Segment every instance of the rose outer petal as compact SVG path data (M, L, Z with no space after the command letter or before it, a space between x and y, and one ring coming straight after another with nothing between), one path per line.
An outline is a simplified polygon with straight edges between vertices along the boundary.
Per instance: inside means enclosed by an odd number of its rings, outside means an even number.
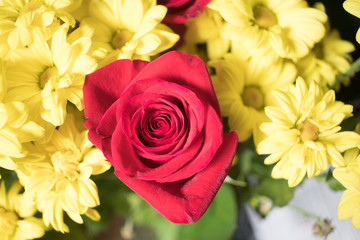
M194 55L172 51L162 55L158 58L146 65L142 71L135 77L134 82L143 79L151 79L156 78L164 80L167 82L172 82L183 86L193 91L203 99L206 99L207 103L211 105L216 111L219 117L221 118L220 109L217 98L213 88L211 80L205 64L200 58Z
M215 196L228 172L237 148L238 138L235 132L225 134L223 142L221 146L216 153L212 161L201 171L189 179L171 183L160 183L153 181L148 181L135 178L127 175L123 171L116 170L115 174L129 187L143 198L162 215L170 221L176 223L184 223L186 224L196 222L204 213Z
M85 81L83 89L84 97L84 103L85 107L84 112L86 119L84 123L85 127L90 130L88 136L90 141L96 146L100 148L101 138L95 131L103 115L108 109L121 95L131 82L136 75L149 63L144 61L137 60L133 61L127 59L123 59L114 62L87 75Z

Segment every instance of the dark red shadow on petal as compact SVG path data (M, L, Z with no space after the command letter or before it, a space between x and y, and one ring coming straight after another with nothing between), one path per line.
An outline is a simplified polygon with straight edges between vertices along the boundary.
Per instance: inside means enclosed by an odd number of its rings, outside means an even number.
M195 222L203 215L218 191L223 181L227 174L233 160L238 142L238 138L235 132L225 134L223 143L215 155L213 159L207 166L207 167L192 177L181 181L169 183L158 183L154 181L150 181L142 180L129 176L118 170L115 173L124 183L142 197L162 215L170 221L176 223L181 223L186 224Z

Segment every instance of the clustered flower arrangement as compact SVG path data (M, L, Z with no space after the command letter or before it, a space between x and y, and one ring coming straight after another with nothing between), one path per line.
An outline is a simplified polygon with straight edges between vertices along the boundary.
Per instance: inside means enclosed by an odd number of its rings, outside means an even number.
M330 26L325 7L320 3L311 6L304 0L54 0L1 0L0 5L0 174L0 239L72 238L87 239L95 236L108 227L115 213L124 217L123 235L131 238L135 226L148 226L157 234L156 239L225 239L231 236L235 226L236 204L248 202L262 214L267 215L261 204L264 198L273 205L285 206L291 198L293 189L308 177L323 176L334 185L346 187L337 209L340 220L351 218L354 228L360 228L360 191L358 183L360 179L359 128L351 125L347 132L339 125L353 116L353 106L335 99L335 91L347 84L358 69L359 62L352 63L351 53L356 48L351 42L341 39L339 32ZM345 10L360 17L360 0L346 0L343 5ZM177 225L172 223L195 223L190 225ZM221 185L225 181L235 186ZM359 31L355 39L360 42Z

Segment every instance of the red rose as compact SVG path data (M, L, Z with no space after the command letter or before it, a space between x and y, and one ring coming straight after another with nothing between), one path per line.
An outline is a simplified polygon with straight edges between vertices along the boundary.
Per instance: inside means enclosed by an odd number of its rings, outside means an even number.
M211 0L158 0L158 4L166 6L168 9L168 11L164 19L164 22L171 23L183 23L189 19L189 18L193 18L197 16L204 10L206 6Z
M210 204L227 174L234 156L238 140L237 136L234 132L223 135L221 117L218 102L205 65L198 57L184 53L170 52L161 56L152 62L124 60L118 60L88 75L83 88L86 120L85 125L89 130L89 138L104 154L114 167L116 175L128 186L141 196L165 217L174 223L192 223L200 218Z

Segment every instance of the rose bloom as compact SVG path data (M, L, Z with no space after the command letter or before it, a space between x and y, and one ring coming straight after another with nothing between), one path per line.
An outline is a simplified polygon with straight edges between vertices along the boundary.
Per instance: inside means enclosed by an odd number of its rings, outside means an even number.
M169 52L150 62L138 60L133 61L126 59L116 61L88 75L83 88L86 120L85 125L89 130L89 139L99 148L114 167L116 175L129 187L141 196L161 214L169 220L175 223L191 223L197 221L204 213L213 199L227 174L236 150L238 138L235 132L223 134L222 121L218 102L205 65L198 57L183 53Z
M206 6L210 1L211 0L158 0L158 4L166 6L168 10L167 14L164 19L164 22L180 24L186 22L189 18L193 18L197 16L204 10Z

